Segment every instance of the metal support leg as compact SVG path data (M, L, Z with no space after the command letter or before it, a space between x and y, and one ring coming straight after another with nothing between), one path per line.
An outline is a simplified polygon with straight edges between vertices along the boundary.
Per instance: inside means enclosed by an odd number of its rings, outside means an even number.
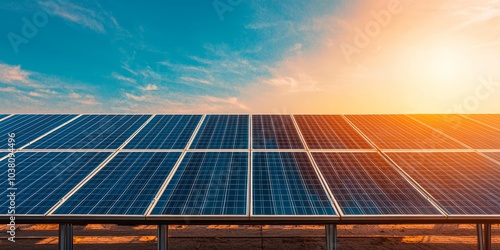
M168 225L158 225L158 234L157 236L158 250L168 250Z
M326 238L326 245L327 245L326 249L329 250L336 250L337 248L337 228L335 224L327 224L326 226L325 224Z
M491 241L491 224L484 224L484 244L485 250L491 250L492 246Z
M72 250L73 248L73 229L72 224L60 224L59 227L59 250Z
M478 246L478 250L484 250L484 246L483 242L484 244L483 238L484 240L483 233L483 229L482 224L477 224L477 234Z

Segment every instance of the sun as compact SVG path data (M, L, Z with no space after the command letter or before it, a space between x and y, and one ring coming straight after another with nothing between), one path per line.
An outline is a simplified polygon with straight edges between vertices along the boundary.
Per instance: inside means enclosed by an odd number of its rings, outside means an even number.
M468 71L468 60L464 50L459 48L450 46L444 47L438 47L430 48L427 52L426 59L423 63L427 65L427 69L423 73L427 75L429 79L435 83L440 84L449 84L453 85L460 81L466 71Z

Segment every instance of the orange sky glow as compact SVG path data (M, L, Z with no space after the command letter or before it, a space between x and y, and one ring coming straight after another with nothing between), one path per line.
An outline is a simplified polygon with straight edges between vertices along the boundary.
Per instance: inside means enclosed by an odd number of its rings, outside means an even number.
M369 3L358 1L347 7L344 13L318 18L316 29L324 29L324 35L314 49L307 51L298 51L281 62L279 66L273 69L274 76L257 83L246 90L240 100L250 112L268 112L270 108L276 113L500 113L500 81L498 57L500 48L500 1L452 0L430 1L377 0Z

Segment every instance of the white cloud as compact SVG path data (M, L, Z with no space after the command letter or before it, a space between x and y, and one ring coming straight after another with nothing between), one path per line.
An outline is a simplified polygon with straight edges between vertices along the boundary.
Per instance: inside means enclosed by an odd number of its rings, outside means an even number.
M9 93L17 93L22 92L18 90L13 87L0 87L0 92Z
M82 96L78 94L73 92L74 93L72 93L68 96L71 98L78 99Z
M18 82L23 83L30 83L29 77L30 73L22 70L20 65L14 66L9 65L0 63L0 82L7 83L14 83Z
M286 88L290 92L310 92L319 91L318 82L308 75L304 73L297 74L295 72L288 72L292 74L296 74L296 76L292 77L288 76L277 76L269 79L265 79L263 82L269 85L280 88Z
M229 104L237 107L243 110L248 110L248 107L240 102L238 98L236 97L221 98L212 96L204 96L203 99L209 102L216 103Z
M201 79L190 77L183 76L183 77L179 78L183 81L186 82L190 82L204 84L211 84L211 82L207 80L203 79Z
M136 80L131 78L126 77L115 72L113 72L112 75L113 78L117 80L131 83L136 83Z
M73 99L74 99L75 102L88 106L92 106L100 104L100 103L96 101L94 96L89 94L79 94L75 92L73 92L68 96Z
M40 89L40 92L51 95L57 95L58 93L58 92L53 90L47 89Z
M146 86L141 88L142 90L147 91L153 91L158 90L158 86L154 84L149 84Z
M124 94L126 95L126 97L135 101L143 101L147 99L147 96L138 96L128 93Z
M120 27L118 23L115 18L105 11L101 10L100 6L96 6L96 11L89 8L82 7L74 4L70 2L63 3L59 3L48 1L37 1L38 3L44 10L52 15L55 15L65 20L70 22L75 23L81 26L92 30L99 33L106 33L106 28L114 28L119 29Z
M31 91L33 92L29 92L28 94L33 97L44 97L46 96L40 93L36 92Z

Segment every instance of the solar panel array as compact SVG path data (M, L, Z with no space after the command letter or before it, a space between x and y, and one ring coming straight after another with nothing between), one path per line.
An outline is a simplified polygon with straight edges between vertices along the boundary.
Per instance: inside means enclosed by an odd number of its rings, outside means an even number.
M389 219L410 220L417 218L424 220L463 218L500 220L500 189L497 183L500 178L500 115L229 115L106 115L47 114L43 115L0 115L0 133L15 133L17 153L9 158L7 151L7 137L0 162L4 189L0 192L5 198L15 187L16 199L16 218L28 220L32 218L71 219L142 219L200 221L209 218L216 220L308 220L385 221ZM4 199L0 205L8 208L9 200ZM0 218L7 218L9 214L0 214Z

